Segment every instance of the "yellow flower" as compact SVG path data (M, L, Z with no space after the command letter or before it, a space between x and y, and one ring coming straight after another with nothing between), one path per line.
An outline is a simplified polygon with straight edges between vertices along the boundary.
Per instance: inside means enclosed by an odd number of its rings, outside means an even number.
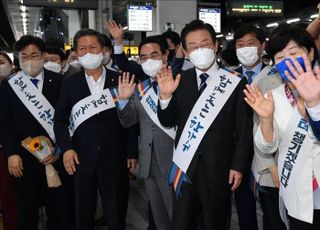
M42 148L42 146L40 141L37 137L36 139L32 139L31 143L29 145L30 150L33 152L40 151Z

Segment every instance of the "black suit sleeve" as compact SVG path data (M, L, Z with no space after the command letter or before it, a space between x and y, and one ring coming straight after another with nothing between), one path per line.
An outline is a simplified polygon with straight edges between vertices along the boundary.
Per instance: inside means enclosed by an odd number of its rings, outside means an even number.
M16 129L14 121L14 116L9 102L10 94L11 89L9 83L5 80L4 79L0 88L0 119L1 141L2 146L3 144L4 151L5 153L8 157L12 155L19 154L19 148L20 144L17 138Z
M166 109L162 110L160 105L160 101L158 101L158 110L157 114L160 122L164 127L175 127L177 124L177 114L176 101L173 95Z
M127 159L137 159L138 157L138 128L137 124L129 128L125 128L126 144L126 151Z
M70 102L69 93L70 88L68 86L68 79L70 78L64 78L63 81L62 86L57 104L55 111L54 120L54 131L56 138L57 143L61 148L63 152L72 149L72 143L68 128L69 124L69 119L71 112L72 107Z
M235 149L232 160L231 165L231 169L243 172L248 172L250 168L253 155L253 114L251 109L246 103L244 99L245 95L244 96L243 90L247 82L245 78L243 78L239 84L236 89L237 94L236 99L236 105L235 120L236 118L235 127L235 143L236 141Z
M124 72L129 72L139 78L145 75L140 64L137 63L132 61L129 61L126 55L125 55L123 51L121 54L116 54L114 55L115 61L120 70Z

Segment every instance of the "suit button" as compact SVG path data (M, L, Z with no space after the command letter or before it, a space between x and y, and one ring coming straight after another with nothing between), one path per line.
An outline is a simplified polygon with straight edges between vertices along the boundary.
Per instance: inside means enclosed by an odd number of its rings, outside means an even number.
M99 145L98 149L99 153L101 151L101 147Z
M149 147L153 146L151 145L153 144L149 143Z

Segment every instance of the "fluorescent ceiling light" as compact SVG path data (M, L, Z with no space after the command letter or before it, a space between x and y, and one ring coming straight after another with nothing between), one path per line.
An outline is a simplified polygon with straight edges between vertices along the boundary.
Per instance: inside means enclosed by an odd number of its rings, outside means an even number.
M288 24L298 22L300 21L300 18L295 18L293 19L287 20L287 22Z
M279 25L276 21L276 23L272 23L268 24L267 25L268 28L273 27L277 27Z
M216 38L219 38L225 36L223 34L220 34L216 35Z
M313 19L318 17L320 15L318 14L314 14L309 17Z

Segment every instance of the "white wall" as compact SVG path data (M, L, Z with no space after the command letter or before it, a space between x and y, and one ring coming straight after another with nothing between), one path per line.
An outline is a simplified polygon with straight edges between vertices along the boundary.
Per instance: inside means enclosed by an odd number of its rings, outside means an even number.
M167 22L174 23L175 27L174 31L180 33L184 26L191 21L197 18L197 1L195 0L157 0L156 19L156 29L154 32L158 34L164 32L164 27Z

